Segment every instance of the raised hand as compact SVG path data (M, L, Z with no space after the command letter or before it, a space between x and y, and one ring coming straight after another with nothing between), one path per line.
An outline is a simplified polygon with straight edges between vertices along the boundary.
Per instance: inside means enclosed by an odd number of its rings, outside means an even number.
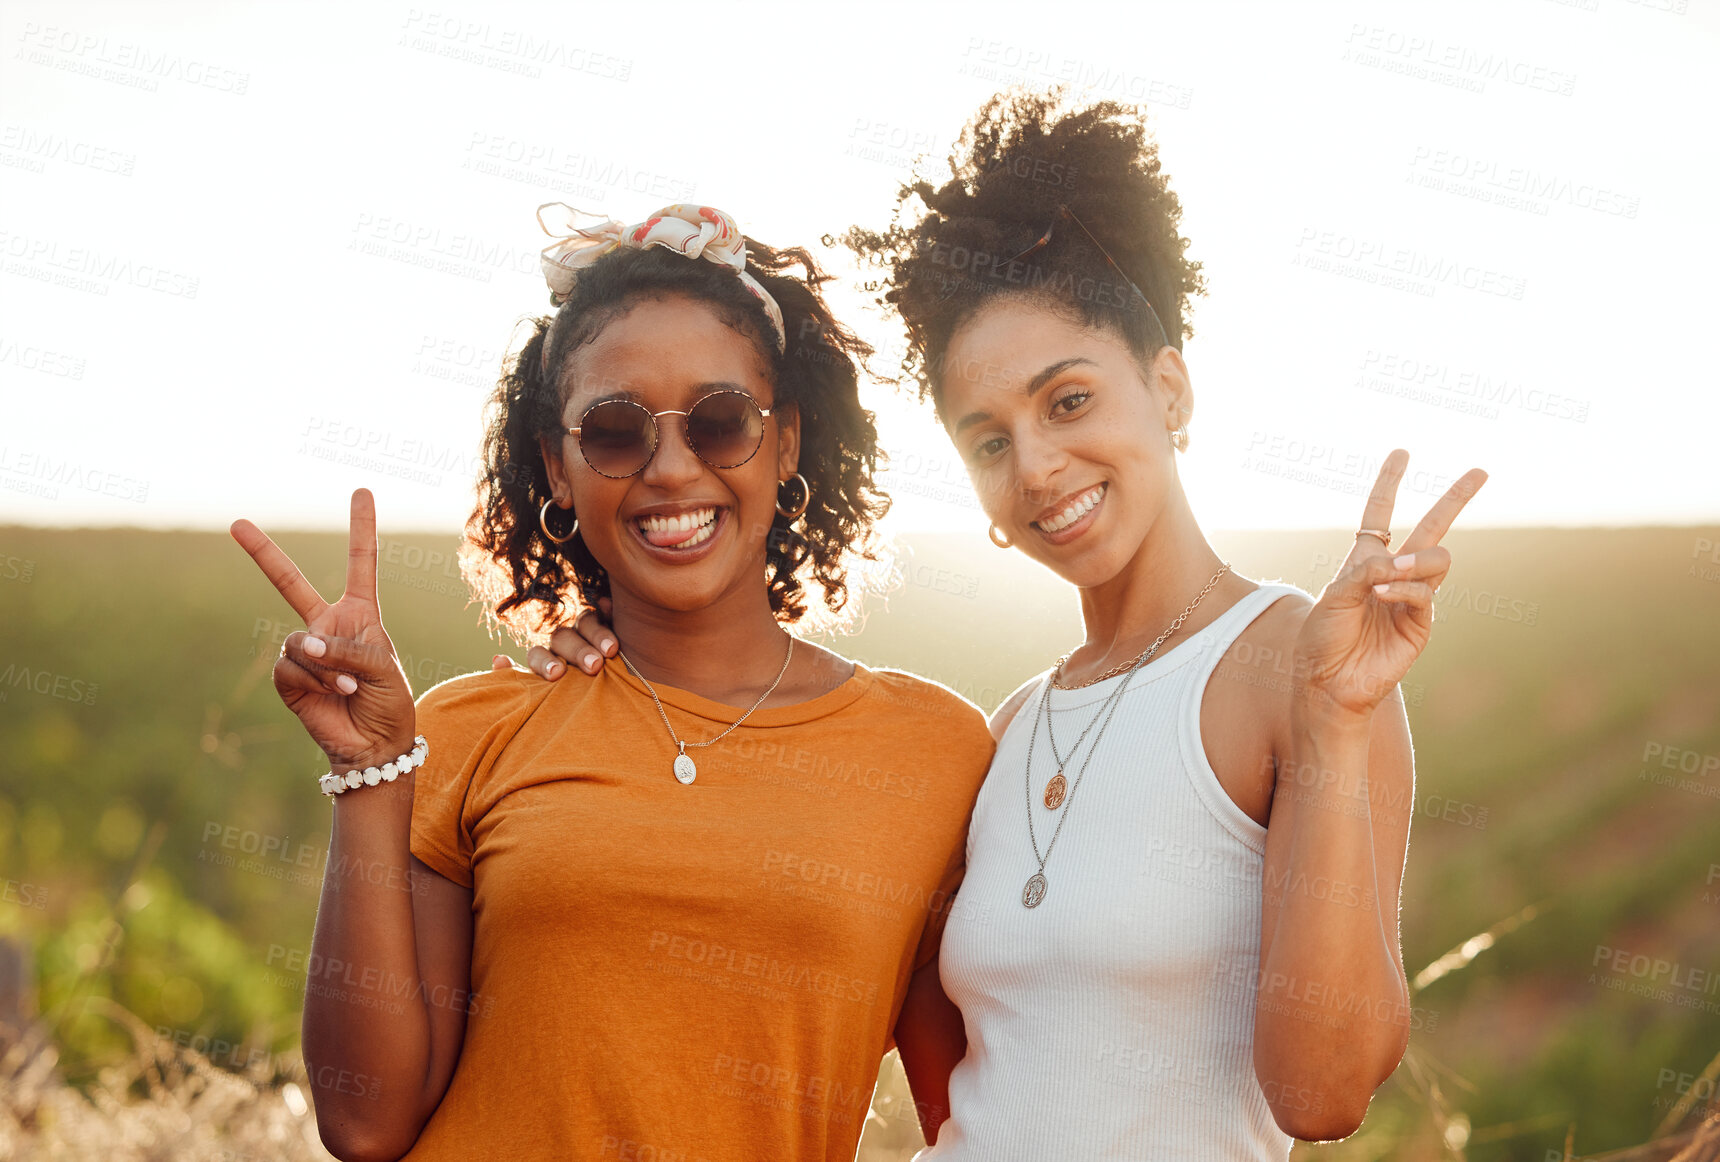
M1295 646L1299 692L1322 710L1367 715L1397 686L1431 636L1434 595L1450 568L1450 552L1438 544L1466 504L1488 478L1485 472L1472 468L1434 504L1399 549L1392 550L1376 535L1358 535L1349 555L1305 621ZM1400 448L1387 457L1365 507L1360 529L1389 530L1398 488L1410 456Z
M551 636L549 649L533 645L528 652L527 662L530 670L549 680L558 680L567 671L564 662L574 664L589 674L596 674L605 663L605 659L616 656L617 648L614 632L607 621L612 609L610 598L600 598L597 609L586 609L577 618L574 627L560 626ZM519 669L508 655L497 654L492 658L492 669Z
M273 670L273 680L280 697L330 759L332 768L379 766L411 748L416 717L411 690L381 620L376 593L377 546L374 501L369 489L359 488L352 494L346 590L336 603L327 603L282 550L250 520L236 520L230 531L308 628L288 635Z

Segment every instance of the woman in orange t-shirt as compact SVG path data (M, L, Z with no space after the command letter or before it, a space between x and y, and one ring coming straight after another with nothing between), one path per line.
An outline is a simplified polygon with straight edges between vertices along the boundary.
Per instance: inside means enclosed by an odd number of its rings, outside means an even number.
M604 603L627 650L597 676L550 685L511 671L466 674L413 699L377 610L375 512L368 490L353 493L347 592L327 605L279 548L247 520L232 532L308 626L288 637L274 672L277 690L332 762L322 788L335 799L330 857L308 969L303 1045L323 1141L340 1158L852 1159L881 1053L899 1046L929 1139L936 1136L961 1038L960 1018L939 989L934 954L963 866L968 815L993 749L982 714L949 690L910 675L860 666L786 632L805 610L808 575L834 610L845 601L843 559L866 545L885 500L872 486L877 434L857 395L858 341L829 316L810 257L745 240L730 218L706 207L670 206L640 225L568 223L544 258L556 312L540 319L492 398L478 507L467 529L466 574L502 625L541 642L569 597Z

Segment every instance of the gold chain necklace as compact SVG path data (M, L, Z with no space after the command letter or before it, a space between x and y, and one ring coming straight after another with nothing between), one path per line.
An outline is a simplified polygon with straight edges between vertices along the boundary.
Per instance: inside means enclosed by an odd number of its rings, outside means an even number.
M1195 609L1224 575L1231 569L1226 562L1209 580L1197 596L1142 654L1084 682L1068 685L1062 681L1062 667L1074 651L1067 652L1058 659L1053 671L1053 685L1059 689L1080 689L1114 677L1133 667L1141 658L1151 654L1172 634L1183 625Z
M688 742L681 739L673 727L654 687L638 670L618 647L617 652L630 672L645 685L678 751L673 763L673 773L678 782L684 785L693 784L697 773L693 760L686 752L687 747L703 747L713 745L737 728L760 706L779 685L791 662L795 643L794 635L788 633L789 644L783 665L775 679L748 710L738 719L714 738L701 742Z
M1048 810L1056 810L1063 802L1068 788L1064 773L1068 763L1061 754L1056 742L1049 712L1049 688L1054 687L1064 689L1084 688L1140 667L1153 657L1162 644L1182 625L1231 567L1225 562L1185 609L1141 654L1093 679L1073 686L1061 686L1059 682L1063 666L1073 651L1062 656L1055 665L1046 696L1046 730L1057 770L1045 787L1043 802ZM1070 761L1098 720L1101 715L1096 713L1070 752Z

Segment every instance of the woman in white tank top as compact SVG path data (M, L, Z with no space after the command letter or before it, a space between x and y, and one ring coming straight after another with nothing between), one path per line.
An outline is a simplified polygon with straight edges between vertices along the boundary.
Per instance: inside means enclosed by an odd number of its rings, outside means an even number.
M1188 295L1204 287L1178 233L1179 210L1138 114L1107 103L1060 116L1055 99L1016 94L990 101L963 135L951 182L904 189L929 209L883 233L851 231L848 242L885 269L888 297L909 324L908 372L918 376L969 470L1000 547L1021 550L1079 588L1087 638L1055 666L1025 684L992 716L999 747L971 818L966 877L943 934L939 973L958 1010L948 1094L916 1092L930 1146L919 1162L1287 1159L1292 1140L1347 1137L1401 1057L1412 1021L1396 917L1414 791L1410 736L1396 685L1430 637L1433 595L1451 564L1439 541L1486 475L1474 470L1457 480L1395 551L1389 525L1408 453L1387 456L1365 501L1353 551L1317 603L1295 586L1253 583L1228 570L1204 539L1176 471L1196 399L1181 352ZM601 665L605 628L594 618L555 650L589 670ZM554 677L555 658L534 647L532 668Z
M1021 551L1078 587L1087 637L1060 663L1022 687L993 716L999 746L970 823L968 871L941 943L940 978L964 1018L967 1052L949 1080L950 1116L922 1161L1286 1159L1292 1140L1348 1136L1403 1053L1412 1017L1398 942L1398 903L1413 778L1409 732L1396 685L1429 637L1433 595L1451 561L1438 542L1485 475L1465 474L1396 550L1388 548L1394 497L1408 453L1388 455L1364 504L1353 552L1317 604L1295 587L1255 584L1228 571L1202 535L1176 470L1196 401L1181 350L1187 295L1203 285L1178 236L1178 208L1139 116L1106 104L1060 116L1054 100L1018 94L989 102L961 138L951 182L911 190L928 208L884 234L850 236L887 270L888 296L910 327L910 369L919 373L991 519L993 543Z

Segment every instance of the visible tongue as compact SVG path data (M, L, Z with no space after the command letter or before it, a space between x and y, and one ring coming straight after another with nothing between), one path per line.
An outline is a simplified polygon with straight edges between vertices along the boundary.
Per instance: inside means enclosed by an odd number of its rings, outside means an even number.
M671 547L679 544L693 537L705 526L696 525L685 530L678 529L658 532L642 528L642 532L646 540L653 545L659 547Z

